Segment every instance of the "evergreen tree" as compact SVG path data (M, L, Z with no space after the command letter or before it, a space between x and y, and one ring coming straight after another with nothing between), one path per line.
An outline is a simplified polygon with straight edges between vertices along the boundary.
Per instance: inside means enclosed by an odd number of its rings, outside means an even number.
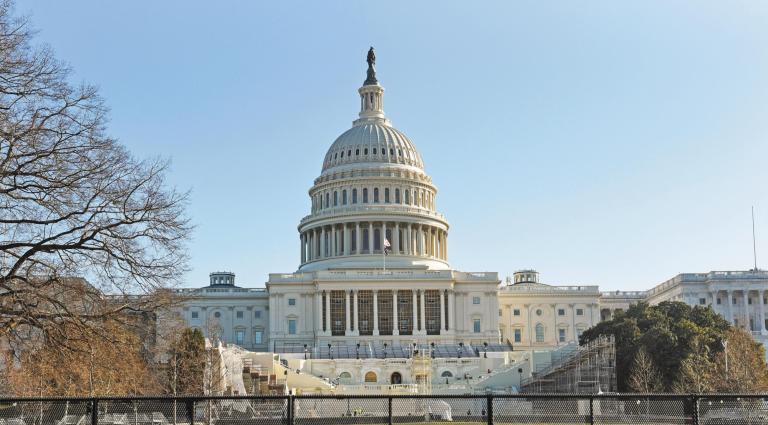
M178 339L172 346L169 355L168 380L168 390L170 394L182 395L201 394L203 391L203 383L206 360L205 338L199 329L186 328L182 333Z

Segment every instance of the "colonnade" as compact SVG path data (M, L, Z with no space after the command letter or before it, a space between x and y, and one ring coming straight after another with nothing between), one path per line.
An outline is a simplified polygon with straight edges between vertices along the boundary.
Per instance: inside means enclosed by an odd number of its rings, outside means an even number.
M765 304L768 300L767 296L768 292L761 289L733 289L719 290L715 291L713 303L716 311L724 316L730 323L744 328L753 332L759 332L763 334L767 332L766 323Z
M448 252L447 243L447 231L437 227L428 225L413 223L378 221L350 222L315 227L300 234L300 241L301 263L340 256L371 254L382 254L383 234L389 242L392 254L396 254L431 257L447 261Z
M375 290L341 289L320 291L315 294L317 318L316 322L320 335L329 336L426 335L444 335L455 328L454 307L454 290L435 289L393 290ZM342 309L335 302L343 301Z

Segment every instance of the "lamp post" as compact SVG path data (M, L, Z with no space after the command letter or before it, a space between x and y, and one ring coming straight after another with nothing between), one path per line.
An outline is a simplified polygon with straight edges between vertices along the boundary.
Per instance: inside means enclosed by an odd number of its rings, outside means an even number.
M332 350L332 345L333 344L329 343L328 342L329 354L330 359L333 359Z
M384 350L384 357L386 360L387 352L386 353L387 346L388 344L386 343L383 344Z
M483 342L484 348L485 349L484 354L484 358L487 358L488 344L487 342Z
M728 362L728 341L724 339L721 343L724 349L725 363L725 379L728 380L729 369Z
M461 359L461 354L463 350L463 342L460 342L459 345L459 349L457 353L459 359L460 357Z
M356 359L359 359L359 355L360 343L357 343L356 346Z
M306 361L307 357L308 350L307 347L308 347L307 344L305 344L303 345L304 349L304 358Z

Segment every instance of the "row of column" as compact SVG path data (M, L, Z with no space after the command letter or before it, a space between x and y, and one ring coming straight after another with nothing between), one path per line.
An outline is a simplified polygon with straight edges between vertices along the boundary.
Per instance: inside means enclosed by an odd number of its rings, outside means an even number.
M355 222L316 227L300 234L300 243L301 263L322 259L340 256L371 254L381 254L384 238L388 240L391 246L391 253L396 254L432 257L443 260L447 260L448 253L447 244L447 231L434 226L409 223L393 222Z
M719 294L724 292L727 297L726 301L727 307L724 315L730 323L735 324L734 303L734 293L741 292L743 310L745 322L739 324L752 331L758 331L762 333L767 333L765 321L765 308L764 303L765 293L761 290L737 289L731 290L717 291L715 295L715 299L720 299ZM756 299L758 308L754 309L755 317L759 323L755 326L748 321L752 316L749 311L749 292L755 292L759 298Z
M361 290L354 289L345 291L345 336L359 336L359 314L360 310L359 295ZM426 326L426 290L410 290L412 298L412 312L411 329L412 335L427 335ZM454 312L454 292L450 290L432 290L439 292L439 313L440 325L439 331L442 336L455 327ZM321 334L331 337L332 322L330 289L316 293L317 326ZM398 290L365 290L372 292L373 325L372 336L380 335L379 324L379 292L392 292L392 335L399 335ZM448 308L446 312L446 299Z

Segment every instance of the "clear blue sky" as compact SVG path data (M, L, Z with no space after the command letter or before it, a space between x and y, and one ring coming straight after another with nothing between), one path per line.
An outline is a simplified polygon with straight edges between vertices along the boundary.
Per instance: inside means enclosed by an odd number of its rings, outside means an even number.
M263 286L269 272L293 272L299 263L298 222L310 209L307 191L320 172L323 154L338 135L349 128L358 111L357 89L364 79L367 46L376 46L378 78L386 89L385 109L392 122L415 142L438 189L438 207L451 221L451 264L460 271L498 271L502 277L520 268L536 267L546 283L598 284L604 289L645 289L679 273L752 267L750 205L757 207L758 263L768 269L768 2L708 1L477 2L415 1L202 2L182 1L24 1L17 2L17 12L31 15L40 41L48 44L76 70L75 79L97 84L112 109L110 132L139 156L160 156L172 158L171 182L192 190L190 214L197 226L190 248L192 267L186 285L204 285L211 270L232 270L243 286Z

